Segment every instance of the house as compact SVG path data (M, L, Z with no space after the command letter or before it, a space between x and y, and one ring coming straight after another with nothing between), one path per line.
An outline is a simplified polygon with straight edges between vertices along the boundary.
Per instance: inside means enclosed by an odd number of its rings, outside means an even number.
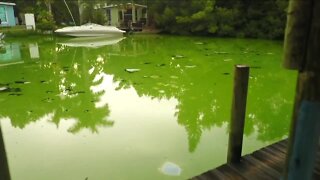
M14 8L12 8L16 5L15 3L1 2L0 3L0 16L1 22L0 26L14 26L16 25L16 21L14 13Z
M147 6L133 3L129 3L125 4L115 4L107 5L101 8L106 10L106 14L109 26L110 25L120 27L128 27L132 25L136 27L146 25L147 21Z

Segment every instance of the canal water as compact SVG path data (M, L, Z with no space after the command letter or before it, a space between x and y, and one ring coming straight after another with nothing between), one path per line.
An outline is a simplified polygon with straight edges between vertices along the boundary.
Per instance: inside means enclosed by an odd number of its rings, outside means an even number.
M234 39L218 39L214 38L149 35L136 35L124 38L104 39L80 39L45 37L7 38L0 47L0 121L11 174L13 180L98 180L187 179L226 162L230 114L232 96L233 70L234 64L247 64L251 66L248 100L245 129L243 154L249 153L257 149L287 137L294 96L296 73L282 68L282 43L278 41Z

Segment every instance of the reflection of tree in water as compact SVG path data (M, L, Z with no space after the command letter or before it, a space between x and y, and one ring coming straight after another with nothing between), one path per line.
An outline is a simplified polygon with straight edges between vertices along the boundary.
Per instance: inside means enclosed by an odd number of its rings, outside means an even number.
M169 99L175 97L178 101L176 116L179 124L185 127L188 135L189 143L189 149L192 153L196 148L204 129L209 129L213 126L221 126L226 119L224 113L220 111L220 106L229 103L225 100L225 94L217 98L217 93L215 87L218 80L227 78L215 71L211 68L200 62L191 61L188 57L182 59L172 60L170 53L149 47L148 50L151 49L158 52L157 55L159 58L146 55L141 55L137 57L131 57L129 56L124 58L120 57L114 58L111 57L105 67L106 73L114 75L114 80L119 82L119 87L116 89L134 87L139 96L147 96L160 99L164 98ZM141 72L129 73L124 70L127 68L134 68L141 69ZM221 77L212 80L212 75ZM157 44L160 47L166 46L165 45ZM152 51L147 53L153 54Z
M97 132L97 127L112 126L113 123L106 119L110 113L108 107L96 108L95 103L104 92L92 93L90 87L101 84L103 79L93 79L102 72L113 75L113 80L119 84L116 89L134 88L139 96L146 96L159 99L167 99L174 98L178 100L175 114L180 125L184 126L187 132L190 152L195 151L203 132L215 126L219 127L229 122L231 102L233 63L244 63L264 68L252 70L253 79L250 79L249 100L245 134L250 135L254 130L258 130L258 138L263 141L270 141L283 137L287 131L282 129L287 126L291 103L286 100L292 98L286 93L291 79L287 80L287 73L282 71L278 68L273 68L278 61L270 63L270 56L259 56L263 53L253 49L263 49L270 45L264 42L260 43L243 40L232 41L224 40L209 41L202 39L203 43L190 42L189 38L164 37L159 36L147 37L140 37L128 38L116 45L102 47L97 49L77 48L69 48L65 46L53 46L39 53L50 53L55 52L52 56L41 55L40 70L36 65L23 69L23 74L14 72L21 72L21 66L12 66L0 71L0 83L11 82L15 80L20 80L22 76L31 84L11 84L12 87L21 87L23 96L14 96L0 95L1 106L0 115L10 117L13 125L21 128L32 121L35 121L49 112L55 112L52 122L58 125L62 119L76 119L77 123L68 130L74 133L88 127L92 132ZM142 70L135 73L126 72L125 68L136 68ZM248 61L253 59L259 59L259 61ZM6 106L15 108L2 108Z
M256 78L261 78L262 79L256 82L252 82L252 85L250 89L251 93L251 102L255 103L248 103L247 114L246 127L245 132L248 134L252 132L255 126L258 131L258 139L264 141L270 141L284 137L287 134L283 133L289 131L288 121L291 116L293 95L294 91L290 92L290 91L287 92L283 89L292 89L287 87L294 83L291 82L292 79L280 78L278 74L274 73L267 73L263 75L257 75ZM258 82L264 80L263 86Z
M99 82L92 82L95 76L103 66L97 55L89 56L89 53L83 53L88 55L85 60L81 53L86 49L75 49L64 47L55 46L50 48L46 47L44 53L52 52L52 50L59 50L59 48L64 48L64 50L56 53L52 56L48 56L41 54L43 58L39 66L34 64L26 64L22 66L11 66L6 68L0 72L0 83L5 82L10 88L20 88L21 92L0 93L0 98L3 102L0 104L1 108L0 113L1 117L10 117L13 126L23 128L32 121L36 121L49 113L54 112L54 117L50 120L58 126L62 119L75 119L76 123L68 130L73 133L79 132L82 129L88 129L92 132L97 132L98 127L112 126L114 122L108 121L109 110L107 106L98 108L95 107L95 103L104 92L92 93L89 86L99 85ZM88 75L92 63L96 69ZM52 58L53 56L57 58L48 60L44 58Z
M199 59L199 54L194 55L189 53L189 49L197 49L199 46L190 47L185 49L171 47L173 43L177 47L181 47L185 46L186 41L182 41L181 44L177 43L177 39L155 39L149 38L148 46L146 54L138 55L134 57L111 57L105 67L106 73L114 75L114 81L120 82L118 89L134 87L139 96L147 96L160 99L164 98L169 99L175 97L178 101L176 116L179 124L185 127L188 135L189 145L189 151L194 152L204 130L209 129L215 126L219 127L229 122L230 116L232 84L232 78L233 64L229 63L221 62L221 60L228 58L242 58L241 62L251 58L260 58L261 62L245 62L254 66L263 66L263 62L269 61L268 57L259 57L261 52L254 50L250 54L243 57L238 55L243 53L243 49L247 50L254 49L254 47L244 48L242 44L233 44L234 42L226 45L229 49L223 49L223 43L215 42L214 47L207 45L198 51L203 51L208 55L211 47L211 56L207 60ZM263 141L270 141L281 138L286 134L287 130L280 128L287 127L290 111L291 103L286 100L291 98L285 92L289 89L286 85L291 84L291 78L286 80L287 74L278 68L264 70L259 67L253 71L253 75L258 79L250 90L249 96L256 98L248 102L248 109L253 113L248 113L248 122L246 122L246 135L250 135L256 128L258 132L258 138ZM142 70L135 73L130 73L123 71L127 68L136 68ZM274 91L268 91L267 87L276 87L279 93L275 95ZM217 53L217 49L220 51L233 52L233 55L222 55L226 53ZM263 99L266 92L269 96L268 100ZM219 58L220 62L215 62L211 61ZM272 74L272 76L265 76L266 73ZM262 47L263 43L257 46ZM141 41L146 40L141 37ZM270 78L275 80L270 82ZM251 120L255 117L255 121Z

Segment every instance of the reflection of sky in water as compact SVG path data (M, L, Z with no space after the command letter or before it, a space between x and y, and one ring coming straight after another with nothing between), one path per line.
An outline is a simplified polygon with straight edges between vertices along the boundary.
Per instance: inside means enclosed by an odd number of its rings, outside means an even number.
M42 42L26 42L27 46L23 45L19 52L23 55L24 64L7 66L0 68L0 119L8 153L9 162L13 179L107 179L186 179L226 162L228 123L230 115L233 64L245 63L256 67L251 70L246 128L244 142L244 152L247 153L286 136L291 108L291 104L294 76L280 68L280 60L281 46L276 43L267 41L203 39L199 38L148 36L139 36L134 38L126 38L117 44L96 48L74 48L48 41ZM1 88L10 88L11 92L2 92ZM135 72L129 72L125 69L140 69ZM205 41L200 44L191 42ZM35 45L39 45L38 52ZM272 56L267 53L272 51Z

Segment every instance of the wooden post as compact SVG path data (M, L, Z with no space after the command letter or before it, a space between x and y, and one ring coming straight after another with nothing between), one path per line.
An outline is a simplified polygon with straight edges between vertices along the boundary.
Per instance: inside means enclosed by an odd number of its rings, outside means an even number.
M320 103L320 27L320 0L290 0L288 14L288 18L285 39L285 55L284 64L286 68L299 70L294 109L289 137L289 144L284 175L284 179L307 179L312 176L313 165L316 155L315 150L319 144L312 143L314 139L318 141L319 135L318 133L311 133L312 128L318 127L319 121L319 117L311 114L314 110L319 108L317 104ZM300 148L303 144L303 154ZM307 131L311 134L306 135Z
M231 123L230 128L228 149L227 162L229 163L233 163L240 162L241 155L242 151L242 147L244 127L245 122L246 106L248 86L249 76L249 67L245 65L236 65L235 67L234 80L233 97L232 106Z
M320 133L320 103L317 103L308 101L304 101L301 106L297 123L296 136L293 146L294 151L293 151L291 156L289 160L289 170L288 179L293 180L300 180L302 179L311 180L312 178L313 171L316 158L315 159L318 148L318 145L319 141L318 141Z
M305 61L305 54L307 47L309 33L311 20L312 10L312 0L290 0L288 9L288 13L286 29L285 35L284 54L284 65L286 68L293 69L301 70L303 68Z
M0 180L9 180L11 179L10 176L9 170L8 163L7 159L6 154L4 143L4 142L1 129L1 124L0 127Z

